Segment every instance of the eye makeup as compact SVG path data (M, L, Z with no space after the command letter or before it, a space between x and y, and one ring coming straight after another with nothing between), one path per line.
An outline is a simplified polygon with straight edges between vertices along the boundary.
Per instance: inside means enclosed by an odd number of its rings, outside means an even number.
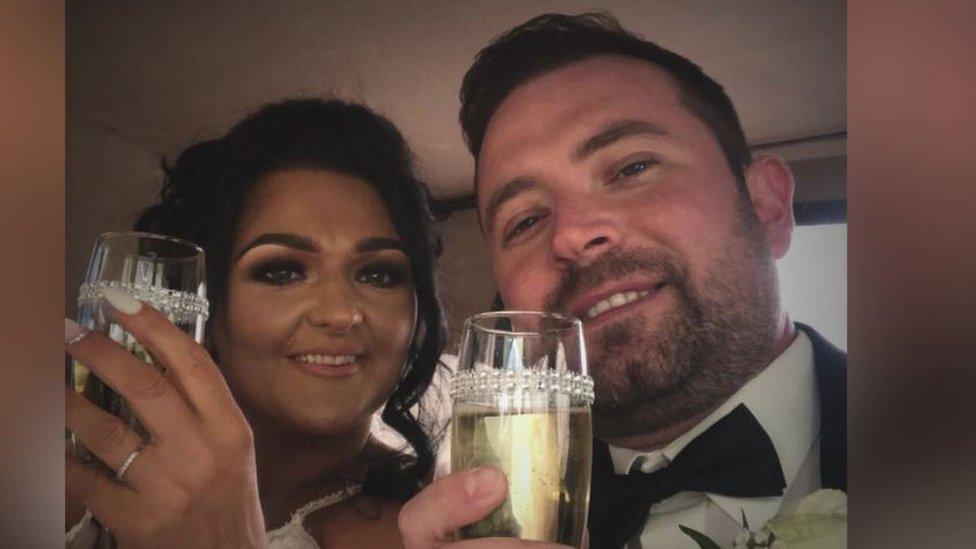
M276 257L270 257L256 261L248 270L248 276L251 280L276 286L282 286L305 280L307 276L307 269L303 263L292 258Z
M356 281L362 283L381 288L393 288L402 286L409 282L410 278L409 266L403 262L399 262L390 260L379 260L367 264L357 269L355 276Z

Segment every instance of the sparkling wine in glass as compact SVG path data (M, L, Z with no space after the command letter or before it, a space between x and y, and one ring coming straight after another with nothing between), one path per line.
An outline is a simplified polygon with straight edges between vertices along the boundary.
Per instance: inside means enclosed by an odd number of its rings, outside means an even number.
M102 291L108 287L120 289L157 309L198 342L202 343L209 305L206 296L204 251L198 246L186 240L143 232L111 232L98 236L88 261L84 281L79 290L77 321L81 326L106 335L149 364L155 366L153 357L138 341L114 322L110 307L103 297ZM72 359L67 367L66 380L68 384L95 404L120 418L148 440L148 435L125 400L81 363ZM78 458L114 476L114 471L102 464L70 433L66 433L70 445ZM97 546L101 548L116 546L106 530L101 529Z
M592 379L588 376L582 326L578 319L553 313L500 311L475 315L466 321L462 337L458 371L451 388L453 403L451 466L452 472L487 465L502 469L509 482L509 495L488 517L458 530L456 538L511 537L581 546L588 509L592 453L590 408L594 397Z

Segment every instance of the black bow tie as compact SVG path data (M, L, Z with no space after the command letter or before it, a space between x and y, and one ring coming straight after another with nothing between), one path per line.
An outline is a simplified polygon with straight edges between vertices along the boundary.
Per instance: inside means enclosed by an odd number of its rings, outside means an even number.
M740 404L687 445L668 466L651 473L633 472L626 475L615 475L607 445L599 441L594 442L594 464L588 525L592 549L607 549L621 547L641 530L652 505L683 491L705 492L735 497L781 496L786 485L778 456L769 437L746 407Z

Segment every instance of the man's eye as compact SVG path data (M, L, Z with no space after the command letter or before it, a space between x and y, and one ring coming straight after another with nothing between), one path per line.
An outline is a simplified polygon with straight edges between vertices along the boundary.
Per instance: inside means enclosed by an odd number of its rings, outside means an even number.
M304 266L298 262L290 261L270 261L256 266L253 270L251 275L252 279L256 280L263 283L278 286L283 286L305 280L306 276L306 271Z
M400 286L406 281L407 277L406 269L400 265L390 264L376 264L367 266L359 270L356 275L356 281L362 283L381 288L388 288Z
M504 235L504 240L506 243L528 230L544 218L544 215L531 215L522 219Z
M617 172L616 178L630 177L638 174L649 168L652 164L652 162L647 160L640 160L642 161L633 162L628 164Z

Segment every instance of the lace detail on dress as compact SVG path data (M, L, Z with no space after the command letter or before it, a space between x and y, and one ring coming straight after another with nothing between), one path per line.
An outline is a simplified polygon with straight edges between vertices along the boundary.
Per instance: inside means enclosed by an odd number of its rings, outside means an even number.
M68 549L88 549L94 546L97 536L97 529L95 525L92 521L92 516L87 510L82 519L71 528L65 535L65 547Z
M362 487L357 484L338 491L330 493L323 497L308 503L295 511L287 523L281 527L267 533L266 538L268 549L321 549L316 541L305 529L303 523L307 516L321 509L340 502L359 493Z
M284 526L266 533L266 538L268 549L321 549L319 544L305 529L303 523L307 516L323 508L336 504L357 494L361 491L361 485L357 484L326 495L321 498L308 503L295 511L289 520ZM97 534L97 527L92 521L92 515L87 511L83 518L66 533L66 549L88 549L94 546Z

